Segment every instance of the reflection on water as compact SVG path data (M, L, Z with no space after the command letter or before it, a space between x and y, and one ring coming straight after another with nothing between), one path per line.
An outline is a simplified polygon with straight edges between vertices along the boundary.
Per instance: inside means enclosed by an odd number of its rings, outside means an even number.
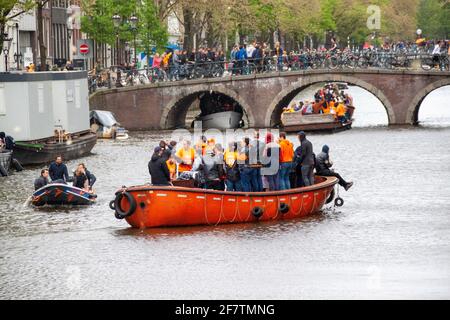
M39 166L0 180L0 298L72 298L77 299L104 298L121 299L144 298L227 298L232 299L299 298L450 298L450 292L450 178L450 128L429 127L381 128L358 128L335 135L310 135L316 151L325 143L329 145L336 170L356 183L349 193L339 190L346 204L337 210L327 206L324 212L304 219L290 221L204 227L133 230L123 221L116 220L108 206L116 189L125 184L129 186L149 182L147 164L153 148L161 138L170 138L170 132L136 132L126 141L99 141L91 156L67 164L72 169L79 162L84 162L97 177L98 203L88 208L33 209L23 205L32 192L32 180L39 175ZM358 121L375 121L362 111L358 116ZM297 147L296 136L291 137ZM448 101L448 90L443 96Z

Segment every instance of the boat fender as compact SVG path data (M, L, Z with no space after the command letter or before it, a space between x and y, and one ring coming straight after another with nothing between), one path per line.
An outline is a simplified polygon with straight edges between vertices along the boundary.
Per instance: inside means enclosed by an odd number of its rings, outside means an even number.
M290 208L288 204L284 203L280 203L279 208L280 213L283 214L287 214L289 212Z
M263 209L260 207L254 207L253 209L252 207L251 214L256 218L260 218L263 214Z
M124 193L118 193L114 201L115 212L120 216L124 218L130 216L135 212L136 208L137 205L135 200L130 193L126 192L122 192ZM123 197L125 197L129 203L130 205L128 210L127 211L123 211L121 207L121 202Z
M333 200L335 196L335 189L332 189L332 190L329 197L327 198L326 203L327 204L331 203Z
M335 206L340 207L342 207L344 204L344 200L342 198L338 197L339 198L336 198L334 202Z
M109 205L110 209L115 211L115 207L114 203L115 205L115 200L111 200L109 203Z
M0 164L0 176L6 177L7 175L8 177L8 173L4 167Z
M20 172L24 170L23 166L21 164L18 160L13 158L12 161L12 165L17 172Z

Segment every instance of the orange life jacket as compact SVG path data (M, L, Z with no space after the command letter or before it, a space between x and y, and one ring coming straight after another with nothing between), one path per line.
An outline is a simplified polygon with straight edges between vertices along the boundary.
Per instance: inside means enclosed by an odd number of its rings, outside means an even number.
M192 147L187 151L183 148L182 148L177 151L176 156L182 159L184 163L180 163L178 167L178 171L180 172L189 171L192 169L192 165L194 161L195 157L195 151Z

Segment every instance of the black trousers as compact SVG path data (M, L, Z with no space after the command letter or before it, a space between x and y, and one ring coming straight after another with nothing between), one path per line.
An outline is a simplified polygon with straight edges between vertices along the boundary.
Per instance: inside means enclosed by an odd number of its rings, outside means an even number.
M341 175L333 171L329 170L326 170L324 171L319 172L321 173L317 173L317 175L324 176L333 176L339 179L339 185L343 187L344 187L348 184L347 183L341 176Z

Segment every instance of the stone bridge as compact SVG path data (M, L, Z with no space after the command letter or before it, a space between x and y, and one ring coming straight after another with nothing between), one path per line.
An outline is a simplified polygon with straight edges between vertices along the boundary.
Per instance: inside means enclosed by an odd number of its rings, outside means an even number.
M416 124L418 120L418 113L421 103L428 94L434 90L443 86L450 85L450 72L431 71L375 70L352 70L348 71L336 70L313 70L309 71L288 72L239 76L172 82L168 82L98 91L90 97L90 103L91 109L99 109L113 111L124 127L131 130L160 129L171 129L184 126L188 108L200 93L210 91L224 94L232 98L242 106L249 127L266 128L279 124L282 110L298 93L309 86L324 82L344 82L364 88L378 98L385 107L390 125Z

